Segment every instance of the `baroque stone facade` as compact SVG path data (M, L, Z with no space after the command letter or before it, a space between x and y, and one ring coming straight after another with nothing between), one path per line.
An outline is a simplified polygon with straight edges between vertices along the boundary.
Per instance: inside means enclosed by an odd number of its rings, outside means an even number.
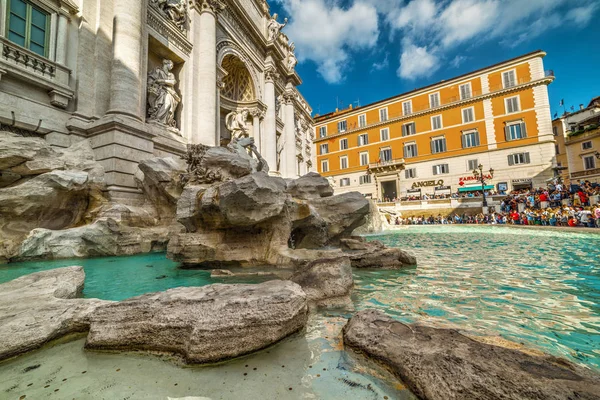
M19 12L8 0L0 0L0 123L18 130L42 136L53 146L66 148L82 139L90 139L96 156L107 172L108 189L113 195L134 200L139 193L133 176L139 162L152 157L184 154L188 144L227 145L234 135L253 137L256 147L271 167L272 174L290 178L305 174L313 169L311 108L297 89L302 80L295 71L297 61L293 45L281 30L286 24L270 14L266 0L137 0L132 2L83 0L24 0L26 6L46 19L45 44L42 48L24 32L22 41L12 15ZM22 16L31 25L30 11ZM278 113L278 98L283 99Z

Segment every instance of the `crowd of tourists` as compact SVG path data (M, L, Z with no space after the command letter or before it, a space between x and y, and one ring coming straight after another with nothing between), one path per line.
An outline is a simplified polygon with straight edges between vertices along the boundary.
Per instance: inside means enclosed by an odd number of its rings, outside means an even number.
M503 224L578 227L600 228L600 184L594 184L586 181L576 185L572 185L568 188L559 183L544 188L517 190L507 194L498 206L491 207L488 214L467 215L466 213L455 213L451 215L433 215L403 218L399 216L391 218L390 223L398 225L460 224Z

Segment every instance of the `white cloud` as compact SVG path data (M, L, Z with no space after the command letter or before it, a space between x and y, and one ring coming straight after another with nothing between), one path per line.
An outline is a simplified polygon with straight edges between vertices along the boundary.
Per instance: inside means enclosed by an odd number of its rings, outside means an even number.
M566 19L580 25L585 26L590 22L593 16L595 11L598 9L599 5L598 3L590 3L589 5L575 8L571 9L566 15Z
M342 81L351 61L350 53L354 51L373 48L377 42L379 35L379 27L377 11L373 5L365 1L357 0L348 8L342 8L338 0L278 0L290 15L291 23L285 28L285 32L296 45L298 61L313 60L317 65L318 71L328 83L338 83Z
M454 57L454 58L451 62L450 60L450 65L455 68L459 68L468 58L469 57L458 55Z
M472 39L479 34L493 28L493 24L499 13L498 2L493 0L454 0L442 11L439 17L439 24L441 28L440 35L441 42L446 48Z
M434 19L437 13L437 6L434 0L413 0L404 7L395 10L398 11L390 13L388 19L394 29L410 28L414 30L422 29L431 26L435 21Z
M373 63L372 67L371 72L376 71L381 71L389 67L389 52L386 52L385 57L382 61Z
M412 80L424 77L429 77L439 69L440 65L438 57L430 50L426 47L419 47L411 43L405 43L403 47L403 51L400 58L400 66L397 72L398 76L402 78Z

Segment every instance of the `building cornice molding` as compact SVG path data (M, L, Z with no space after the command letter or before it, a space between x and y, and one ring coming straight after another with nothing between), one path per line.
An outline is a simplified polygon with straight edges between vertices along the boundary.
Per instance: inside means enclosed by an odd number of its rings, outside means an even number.
M549 85L554 79L550 77L545 77L541 79L532 81L509 88L507 88L458 101L446 104L435 108L431 108L421 111L415 112L409 115L404 115L392 118L385 121L379 121L359 128L351 129L341 133L338 133L321 138L317 138L314 142L316 143L346 135L352 133L363 131L398 122L405 121L429 114L438 113L445 110L477 102L515 92L525 89L541 85ZM320 121L315 123L315 128L339 120L344 120L351 116L355 115L355 113L347 113L342 116ZM357 110L356 114L362 114L370 110L366 109Z

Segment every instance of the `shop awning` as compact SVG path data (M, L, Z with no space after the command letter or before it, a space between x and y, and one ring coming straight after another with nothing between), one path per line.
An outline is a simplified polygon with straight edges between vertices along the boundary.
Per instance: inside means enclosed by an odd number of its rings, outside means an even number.
M482 188L480 184L479 186L462 187L457 191L462 192L481 191ZM484 189L487 190L491 190L495 188L495 186L493 185L486 185Z

